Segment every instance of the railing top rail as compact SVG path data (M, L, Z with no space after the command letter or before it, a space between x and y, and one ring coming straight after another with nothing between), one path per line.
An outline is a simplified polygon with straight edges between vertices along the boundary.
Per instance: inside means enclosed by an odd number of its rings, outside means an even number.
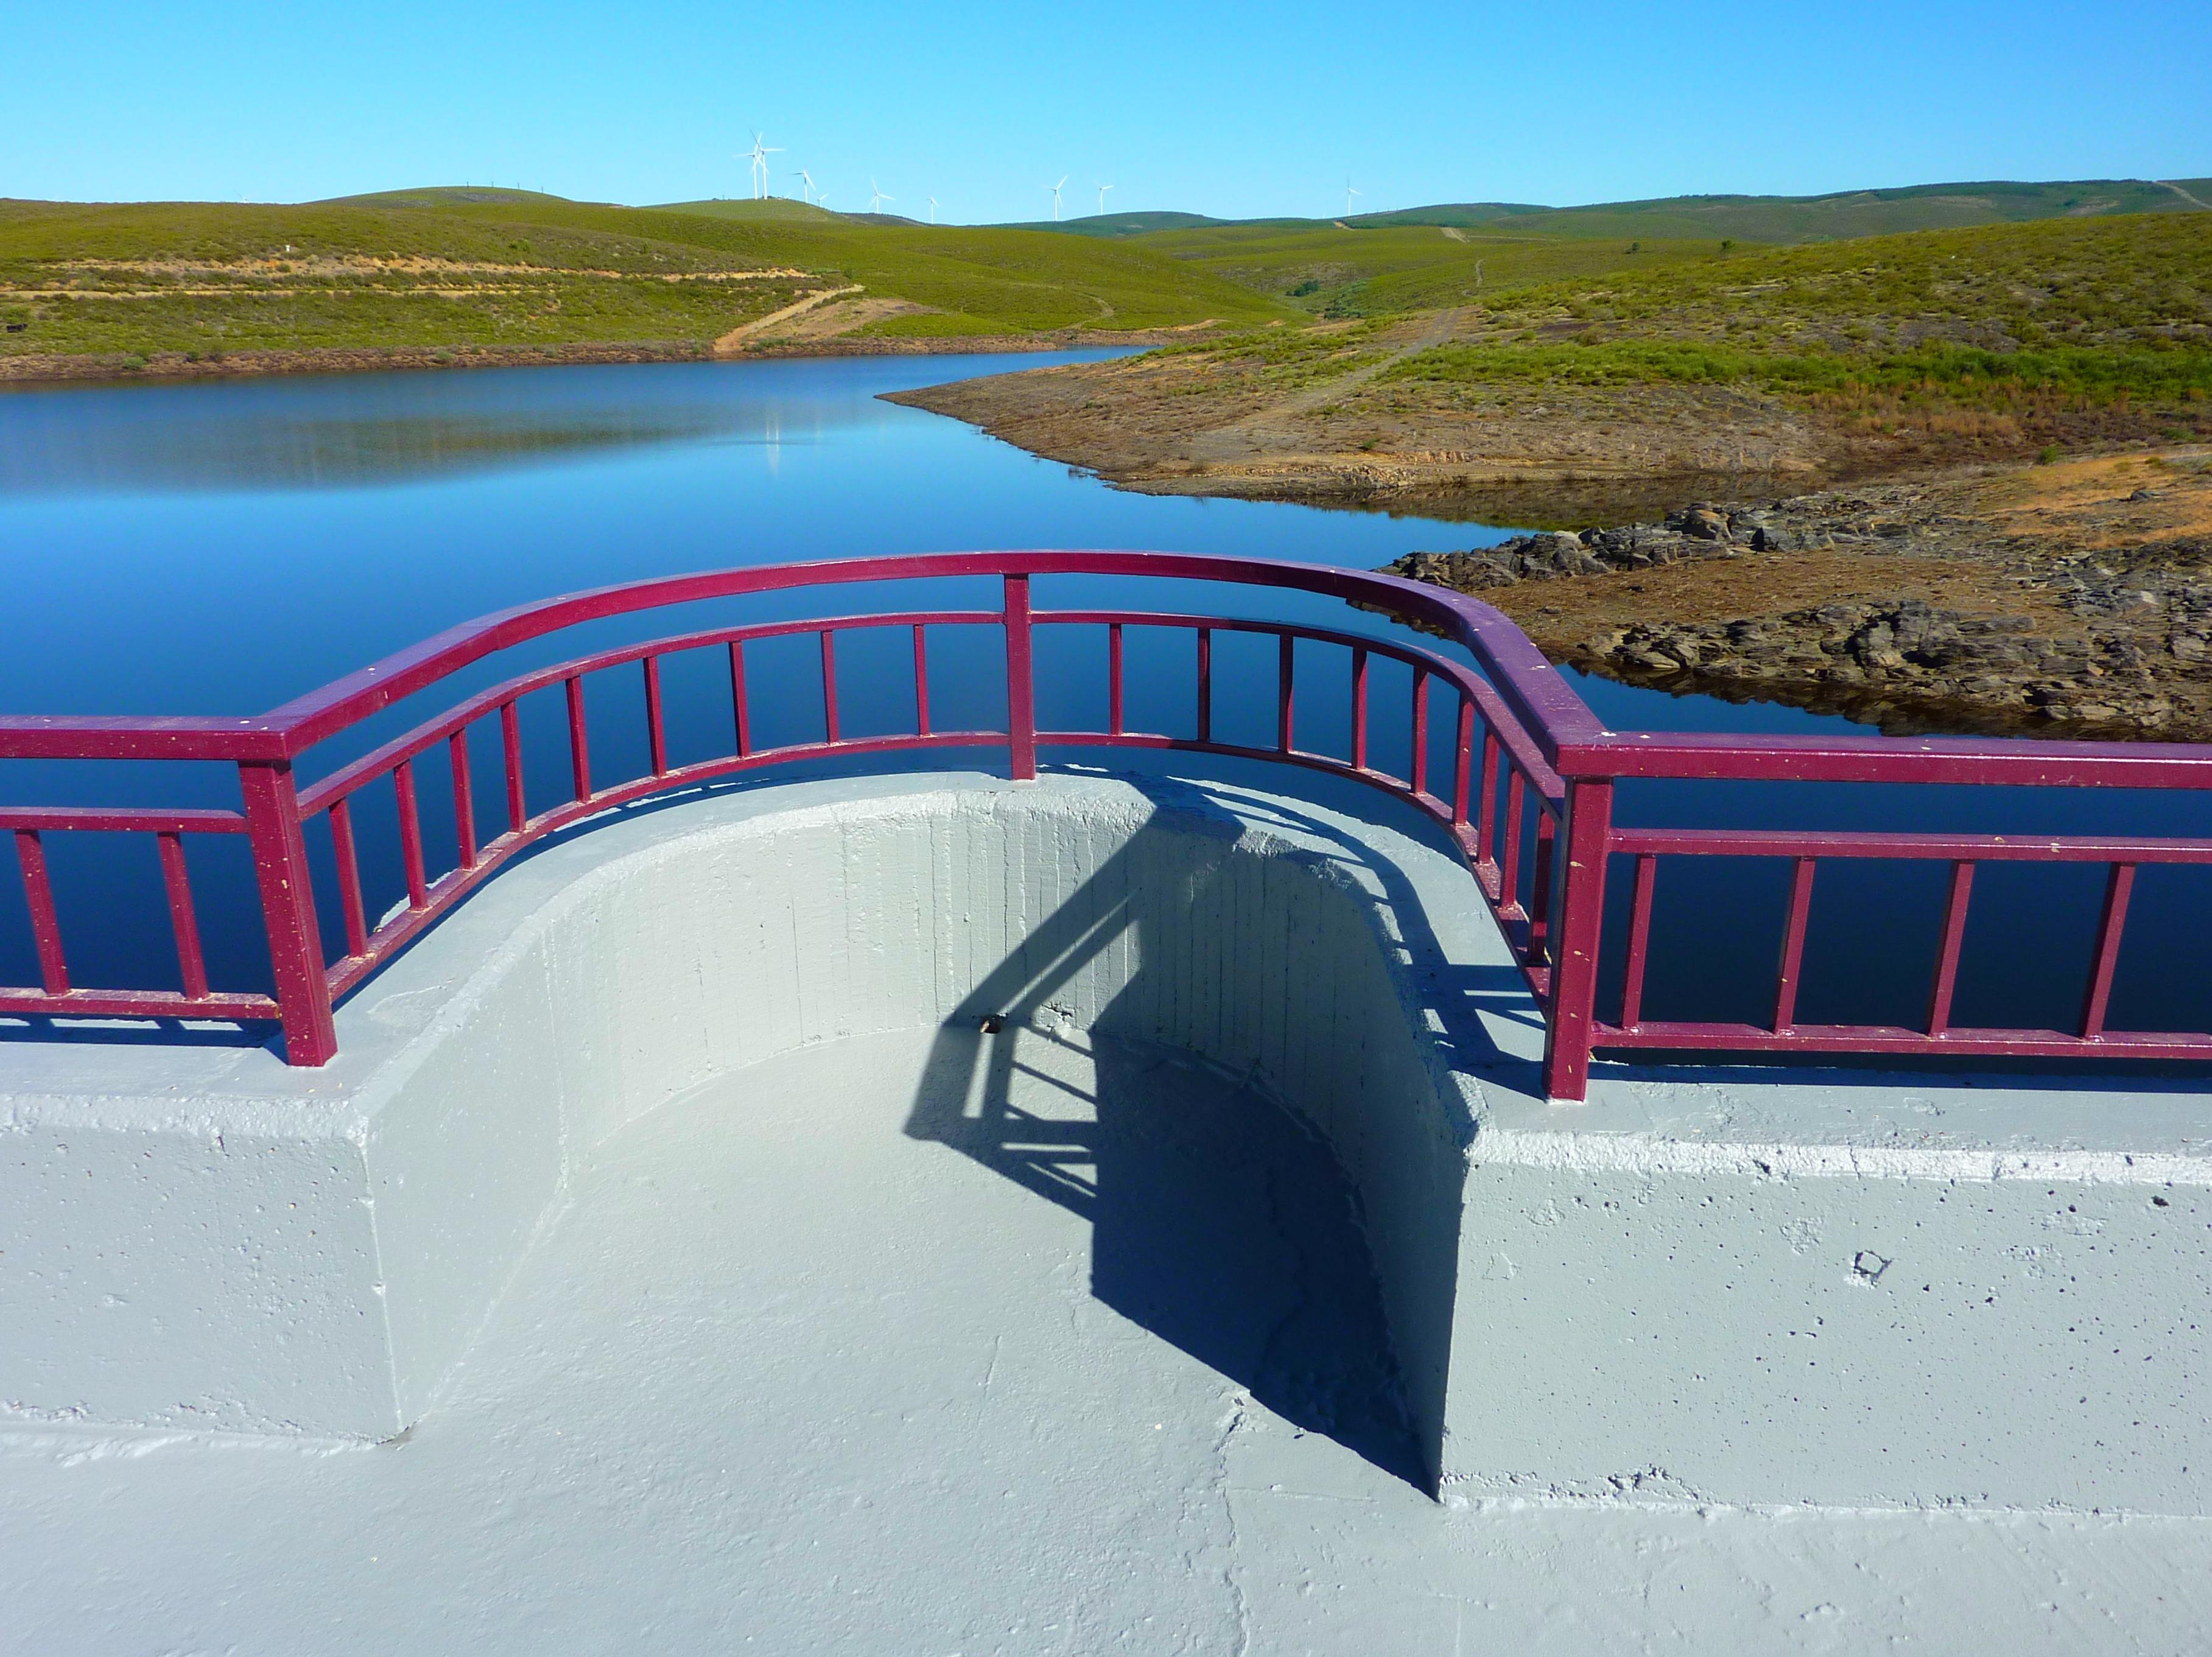
M1048 550L896 555L696 573L594 589L517 606L465 623L282 706L267 718L286 732L295 753L487 655L574 624L639 611L717 598L823 585L1009 575L1123 575L1289 588L1374 605L1410 619L1431 622L1475 654L1497 677L1502 691L1539 740L1598 737L1605 729L1559 673L1507 618L1486 605L1425 583L1358 570L1224 556L1134 551Z
M645 660L713 646L809 633L919 625L979 625L997 624L1000 617L995 611L937 611L891 612L741 624L675 635L615 648L523 673L487 687L304 789L300 796L301 812L312 814L406 759L416 756L501 705L574 677Z
M484 656L581 623L695 601L814 586L976 576L1063 575L1133 576L1283 588L1342 599L1432 626L1473 654L1543 760L1567 779L1620 777L1997 783L2042 786L2212 787L2212 746L1945 738L1910 739L1611 732L1511 620L1480 600L1429 584L1359 570L1206 554L1072 550L1025 550L882 556L676 575L584 591L511 607L457 625L256 717L0 716L0 758L164 758L270 762L285 760Z
M1608 842L1611 850L1628 854L2000 862L2013 861L2144 863L2212 863L2212 839L2106 835L1965 834L1874 831L1776 831L1758 829L1614 827Z
M286 732L268 717L90 716L0 716L0 758L165 759L228 761L272 761L285 758L291 751Z
M1547 758L1559 741L1601 738L1604 728L1557 671L1507 618L1485 604L1428 584L1362 570L1216 555L1110 551L1024 550L873 557L692 573L592 589L511 607L456 625L256 717L0 716L0 758L204 758L263 761L288 758L484 656L583 622L708 600L807 587L970 576L1057 575L1133 576L1285 588L1367 604L1412 621L1428 623L1474 653Z
M2065 741L1992 738L1847 736L1636 732L1612 734L1596 743L1565 745L1556 763L1564 776L1705 780L1758 780L2122 787L2212 788L2212 746L2172 743Z

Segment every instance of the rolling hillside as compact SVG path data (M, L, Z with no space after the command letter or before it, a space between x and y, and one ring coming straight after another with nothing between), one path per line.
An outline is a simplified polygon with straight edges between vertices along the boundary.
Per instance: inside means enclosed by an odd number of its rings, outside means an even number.
M1273 299L1158 251L1012 230L865 223L794 203L709 203L653 210L576 202L523 192L443 186L299 204L0 203L0 357L114 356L125 369L162 352L200 360L237 352L434 349L510 349L647 344L693 352L805 296L847 289L839 328L871 338L971 338L1066 330L1146 330L1218 321L1248 326L1296 314Z
M2212 180L1945 184L1801 198L1732 196L1686 197L1561 209L1499 203L1445 204L1334 219L1206 220L1192 215L1118 214L1028 228L1119 240L1173 255L1331 319L1375 317L1478 302L1528 284L1676 265L1753 244L1798 244L2045 220L2201 213L2212 210Z
M1401 225L1446 225L1560 237L1636 237L1795 243L2052 218L2204 210L2212 199L2212 180L2107 180L2035 183L1989 182L1942 184L1841 192L1814 197L1696 196L1562 208L1492 204L1437 206L1363 216L1346 222L1360 228Z
M1449 227L1553 237L1628 237L1778 242L1839 239L2046 218L2212 210L2212 179L1947 183L1837 192L1816 196L1697 195L1564 207L1496 202L1444 204L1336 217L1229 220L1183 212L1120 212L1009 226L1091 236L1144 235L1158 231L1206 228L1315 230L1339 227L1357 230L1419 226Z
M255 353L624 350L684 355L793 344L811 349L923 349L933 342L1263 328L1310 321L1376 321L1427 311L1514 314L1525 296L1618 282L1620 295L1651 293L1768 246L1856 247L1870 236L1970 234L1961 225L2027 232L2067 227L2212 224L2212 180L1937 185L1808 198L1698 197L1565 209L1476 203L1328 220L1220 221L1180 212L1131 212L1022 226L925 225L892 214L838 213L792 199L699 201L636 208L488 186L428 186L293 205L202 203L77 204L0 200L0 373L40 373L41 362L176 367Z

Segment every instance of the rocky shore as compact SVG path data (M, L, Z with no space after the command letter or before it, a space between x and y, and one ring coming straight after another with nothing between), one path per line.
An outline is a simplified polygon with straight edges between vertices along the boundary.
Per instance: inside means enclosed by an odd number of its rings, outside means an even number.
M1554 659L1636 683L1838 711L1899 734L1942 729L2212 740L2212 450L2180 449L1811 494L1765 503L1695 503L1652 523L1516 537L1495 546L1407 556L1390 571L1480 595L1510 613Z

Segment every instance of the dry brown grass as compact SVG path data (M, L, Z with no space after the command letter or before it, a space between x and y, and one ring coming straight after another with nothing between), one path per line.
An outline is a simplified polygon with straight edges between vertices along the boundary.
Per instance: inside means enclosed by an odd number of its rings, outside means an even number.
M1983 486L1980 497L1998 533L2065 541L2090 549L2212 536L2212 448L2191 446L2060 462L2008 474ZM2114 507L2124 503L2130 509L2118 523L2087 528L2084 519L2109 517Z

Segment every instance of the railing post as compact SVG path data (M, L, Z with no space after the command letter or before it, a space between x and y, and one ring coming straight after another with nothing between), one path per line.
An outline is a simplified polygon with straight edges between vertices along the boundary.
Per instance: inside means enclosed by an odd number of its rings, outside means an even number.
M1033 780L1036 777L1035 697L1029 576L1009 574L1005 578L1004 619L1007 670L1010 771L1014 781Z
M1604 887L1610 832L1613 788L1611 778L1571 779L1567 784L1565 870L1553 928L1553 964L1549 984L1544 1075L1547 1097L1555 1101L1579 1101L1586 1098L1598 954L1602 935Z
M289 1065L319 1068L334 1056L337 1045L331 996L316 916L294 778L289 761L240 764L244 807L263 911Z

